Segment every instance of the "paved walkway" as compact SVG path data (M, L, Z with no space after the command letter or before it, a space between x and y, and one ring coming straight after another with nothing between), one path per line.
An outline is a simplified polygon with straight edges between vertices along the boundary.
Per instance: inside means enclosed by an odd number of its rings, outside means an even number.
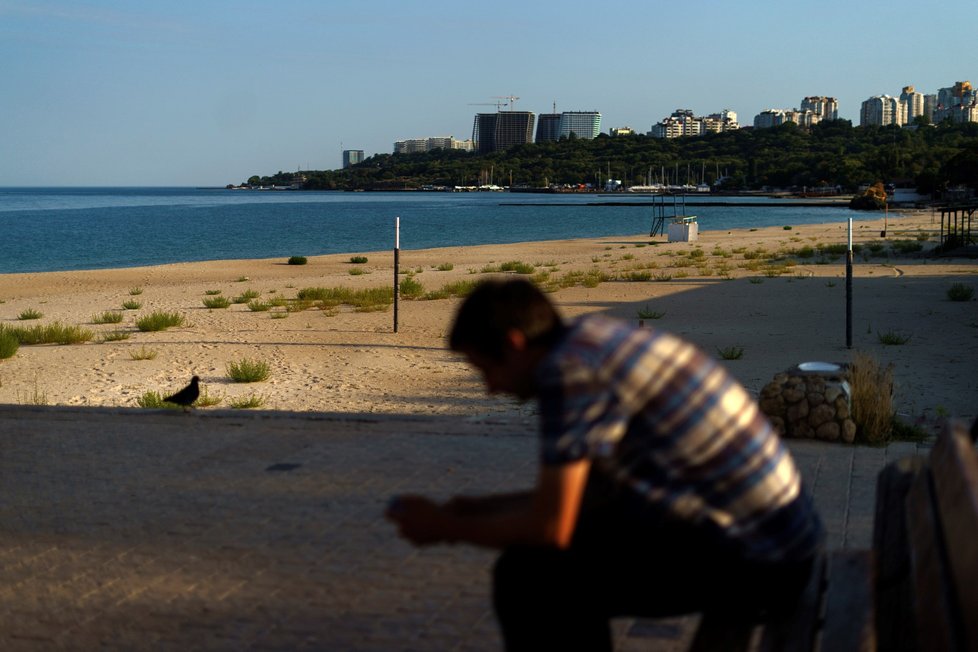
M506 490L526 486L533 480L535 444L531 422L501 420L225 412L193 413L0 405L0 649L212 650L469 651L501 649L488 601L489 552L463 546L416 550L399 540L382 514L390 495L408 490L445 496L455 493ZM791 446L817 499L834 547L867 547L871 536L875 474L887 461L915 450L912 443L865 449L796 441ZM672 650L686 635L685 620L658 623L621 621L619 650Z

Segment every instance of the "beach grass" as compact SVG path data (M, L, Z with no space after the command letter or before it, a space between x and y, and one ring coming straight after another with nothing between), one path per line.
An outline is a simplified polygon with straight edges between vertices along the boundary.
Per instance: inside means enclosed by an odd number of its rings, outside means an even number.
M878 339L880 343L886 346L898 346L906 344L911 340L912 336L899 333L895 331L888 331L886 332L877 332Z
M117 324L122 322L123 318L123 314L121 311L106 311L92 316L92 323L97 325L104 324Z
M117 330L112 330L101 335L101 342L105 343L108 342L122 341L130 339L131 333L127 331Z
M144 345L138 349L133 349L129 351L130 359L137 361L154 360L158 355L158 351L147 347Z
M262 407L265 403L265 397L259 394L252 394L248 396L227 401L229 406L234 409L254 409Z
M971 287L962 283L953 283L948 289L946 293L947 298L951 301L959 302L970 301L974 295L974 289Z
M122 303L122 307L127 310L136 310L142 308L142 303L138 301L134 300L127 300Z
M350 264L364 264L368 262L368 257L360 255L355 256L351 256L349 260Z
M393 287L384 287L360 289L355 289L343 287L314 287L300 289L296 296L299 301L318 301L324 309L345 305L357 308L376 305L389 305L393 303Z
M149 332L164 331L172 327L179 327L185 325L185 318L180 314L175 312L159 311L154 312L139 318L136 321L136 327L142 332Z
M744 352L744 348L740 346L731 346L727 347L718 347L717 350L718 354L722 360L737 360L742 359Z
M858 439L871 443L880 443L888 440L892 431L894 412L892 402L893 378L893 364L883 367L876 359L867 353L854 352L849 369L849 382L851 389L851 415L856 426Z
M305 256L301 256L295 255L297 256L291 256L287 261L287 265L306 265L308 261Z
M422 297L425 292L423 284L412 276L408 276L399 282L398 287L399 296L408 299L417 299Z
M239 383L244 383L261 382L267 380L270 375L270 368L267 362L248 359L244 359L237 361L231 361L227 363L226 368L228 377L233 381Z
M13 334L0 328L0 359L7 359L13 357L18 351L20 343L17 337Z
M134 288L130 288L128 292L130 296L135 296L140 295L143 293L143 289L140 287L132 287Z
M160 393L156 391L147 391L135 399L139 407L151 409L161 409L182 410L182 406L164 401Z
M39 319L43 317L43 313L35 309L31 308L30 309L26 309L19 313L17 319L22 321L31 320L35 320Z
M667 314L663 311L652 310L647 304L644 308L637 311L637 315L639 319L651 319L656 320L661 318Z
M65 345L82 343L92 340L94 336L93 331L74 325L70 325L58 322L46 325L37 325L29 327L10 327L0 325L0 333L7 332L17 339L20 345L60 344Z
M231 300L224 296L211 296L203 298L202 302L205 308L212 309L227 309L231 304Z

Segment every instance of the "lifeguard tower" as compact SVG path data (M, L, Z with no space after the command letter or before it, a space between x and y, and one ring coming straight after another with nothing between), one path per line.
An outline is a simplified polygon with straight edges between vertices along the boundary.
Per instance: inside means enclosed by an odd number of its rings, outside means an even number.
M666 197L662 195L655 195L652 202L653 212L653 219L649 237L667 234L669 242L693 241L698 240L698 228L697 215L686 215L685 195L672 195L672 216L666 216ZM667 218L669 220L668 232L665 227Z

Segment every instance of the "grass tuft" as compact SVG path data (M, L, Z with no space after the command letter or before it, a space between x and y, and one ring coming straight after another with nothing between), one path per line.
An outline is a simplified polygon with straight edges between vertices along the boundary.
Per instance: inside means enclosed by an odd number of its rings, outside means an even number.
M232 381L240 383L260 382L267 380L270 374L270 369L267 362L247 359L242 360L229 362L226 367L228 376Z
M124 309L129 310L136 310L142 307L142 303L138 301L134 300L125 300L122 305Z
M43 313L35 309L32 308L23 310L18 316L18 320L34 320L39 319L43 317Z
M857 352L853 356L849 370L849 382L851 390L852 418L857 428L857 435L860 440L872 443L887 442L892 432L894 411L892 406L893 366L881 367L877 360L868 354Z
M229 406L234 409L254 409L262 407L265 403L265 398L259 394L252 394L247 397L242 398L229 401Z
M744 353L744 348L737 346L729 346L731 347L717 348L718 353L721 359L726 360L738 360L742 358Z
M131 335L128 331L115 330L105 333L101 336L101 342L108 342L121 341L130 339Z
M288 259L287 264L292 265L306 265L308 261L305 256L292 256Z
M352 264L364 264L368 262L368 257L359 255L357 256L353 256L348 260Z
M231 300L224 296L209 296L202 299L203 306L209 309L227 309L231 304Z
M140 332L149 332L164 331L171 327L178 327L184 325L185 319L181 314L173 312L155 311L136 320L136 326Z
M643 309L638 309L637 314L639 319L660 319L667 313L653 310L651 310L647 304Z
M947 296L949 300L959 302L970 301L974 294L974 289L971 287L962 283L954 283L947 289Z
M896 346L903 345L909 342L912 336L898 333L894 331L888 331L885 333L877 332L879 342L886 346Z
M148 348L144 345L139 349L134 349L129 351L130 358L135 361L152 360L156 358L158 354L157 350Z
M13 334L0 327L0 359L7 359L12 357L17 353L20 343L17 337Z
M106 311L92 316L92 324L117 324L122 322L123 318L123 313L119 311Z

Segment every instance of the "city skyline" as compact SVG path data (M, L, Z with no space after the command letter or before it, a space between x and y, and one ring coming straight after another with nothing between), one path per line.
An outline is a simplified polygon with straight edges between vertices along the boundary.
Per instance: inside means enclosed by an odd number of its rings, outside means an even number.
M846 3L829 0L816 9L761 2L746 6L715 3L684 5L624 2L611 13L576 0L529 5L501 0L491 13L438 0L421 3L334 1L288 0L273 6L217 0L132 6L122 0L89 2L0 0L0 60L4 61L0 108L0 185L222 185L281 170L340 169L342 150L363 149L366 156L390 152L395 141L436 136L469 139L478 104L518 95L508 108L536 113L598 110L603 132L627 126L642 134L680 107L705 116L729 108L746 124L765 108L797 107L806 96L837 97L840 117L859 124L861 103L872 96L897 95L908 85L927 95L978 75L966 44L978 16L978 5L960 0L944 3L937 17L910 1Z

